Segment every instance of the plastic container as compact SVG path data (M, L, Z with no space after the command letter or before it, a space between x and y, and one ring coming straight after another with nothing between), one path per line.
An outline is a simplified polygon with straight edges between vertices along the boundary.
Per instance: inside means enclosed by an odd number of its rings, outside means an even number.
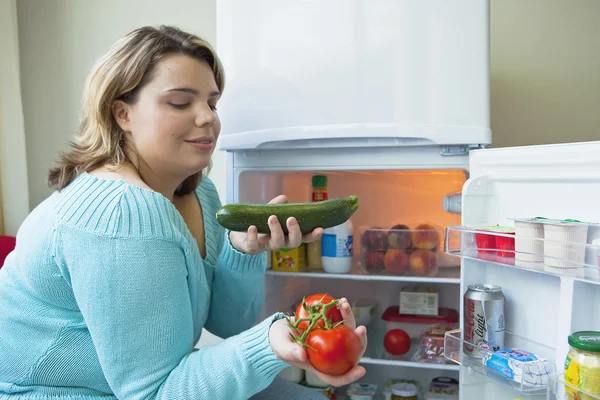
M305 370L305 374L306 384L311 387L320 388L326 388L330 386L329 384L323 381L315 374L311 372Z
M595 258L597 262L598 270L599 275L600 273L600 238L592 241L592 245L596 247L597 247L595 251Z
M377 304L377 301L373 299L368 299L358 299L352 302L352 310L355 318L356 326L364 325L365 327L371 323L373 316L375 312L375 308Z
M430 224L421 224L412 229L407 225L397 224L389 229L378 227L362 227L360 234L360 261L362 270L368 274L385 274L401 276L423 276L434 277L439 275L438 249L440 248L440 236L438 230Z
M289 366L281 371L278 375L281 378L288 381L296 383L301 383L304 378L304 370L300 368L292 366Z
M529 262L543 262L544 244L543 240L544 236L544 225L539 221L535 219L515 219L515 231L516 235L515 244L515 257L517 260Z
M434 379L433 379L429 387L429 389L424 395L425 400L458 400L459 384L457 380L452 378L446 377L439 377Z
M407 315L399 314L399 306L390 306L385 311L381 317L385 325L385 332L386 332L392 329L402 329L408 334L410 338L415 340L420 338L422 332L431 325L448 325L458 323L459 318L459 314L457 310L446 308L439 308L439 316L425 316Z
M476 243L480 253L487 254L496 254L501 257L514 257L515 243L515 238L511 237L494 235L489 233L475 233ZM496 226L473 227L476 230L486 232L495 232L513 235L515 234L515 229L513 228L496 225Z
M392 386L391 391L392 396L391 397L392 400L418 400L418 391L416 386L408 383L399 383L401 384L396 384Z
M582 331L571 334L568 339L570 350L565 361L564 382L574 388L579 389L591 395L600 396L600 332L588 331ZM582 400L587 398L567 387L566 392L568 400Z
M350 400L369 400L373 399L377 389L377 386L372 384L366 383L355 382L350 385L346 393L349 397Z
M411 361L418 362L422 362L442 364L446 364L450 362L444 355L445 333L455 328L455 325L450 324L448 325L435 325L427 327L422 333L417 346L417 350L412 356Z
M563 268L581 268L585 260L585 246L587 239L588 225L584 223L568 222L548 220L544 222L544 263L546 267Z
M344 223L324 230L322 237L322 261L323 269L328 273L342 274L350 272L352 266L353 252L353 231L351 221L349 220Z

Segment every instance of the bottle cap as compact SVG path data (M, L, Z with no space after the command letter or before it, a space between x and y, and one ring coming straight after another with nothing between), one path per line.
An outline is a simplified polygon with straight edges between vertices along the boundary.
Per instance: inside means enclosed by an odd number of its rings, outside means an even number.
M327 176L323 175L314 175L312 178L312 184L313 188L326 188L327 186Z

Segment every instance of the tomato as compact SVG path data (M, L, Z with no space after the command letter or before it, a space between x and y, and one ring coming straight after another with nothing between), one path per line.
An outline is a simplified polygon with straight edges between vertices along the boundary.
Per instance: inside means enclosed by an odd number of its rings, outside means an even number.
M351 329L344 325L340 325L331 329L315 329L310 332L306 338L306 348L308 360L313 367L320 372L332 376L343 375L349 371L358 363L361 351L360 339Z
M398 356L406 354L410 350L411 344L411 340L408 334L404 330L400 329L391 329L385 334L384 339L384 347L387 352L393 355L397 355Z
M327 304L335 300L332 296L325 294L314 294L305 298L304 302L309 307L318 304ZM329 309L326 314L326 317L329 318L331 323L334 324L343 320L340 309L336 306ZM297 308L295 314L296 320L309 317L309 315L301 303ZM307 321L303 321L298 324L297 328L302 329L308 328L309 322ZM325 324L322 318L315 325L315 327L324 327Z

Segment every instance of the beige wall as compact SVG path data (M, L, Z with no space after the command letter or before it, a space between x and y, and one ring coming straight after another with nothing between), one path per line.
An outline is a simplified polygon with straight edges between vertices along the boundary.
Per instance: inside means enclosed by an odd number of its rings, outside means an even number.
M492 128L494 147L600 139L600 22L600 0L491 0ZM200 34L215 43L215 0L124 0L19 0L18 7L22 83L26 133L30 202L33 207L50 193L45 184L45 176L59 149L63 149L77 127L77 112L84 79L93 61L110 43L130 30L144 24L172 23ZM224 199L225 194L224 155L216 154L211 175Z
M216 33L216 0L39 0L18 0L18 13L23 99L27 140L27 153L30 203L33 208L50 193L45 182L48 169L57 157L58 151L66 149L66 144L76 130L78 122L78 113L84 81L89 69L96 58L102 54L111 43L128 32L143 25L173 24L198 34L214 44ZM216 160L212 174L217 184L225 180L217 178L222 172L223 161ZM224 181L221 189L224 195Z
M491 0L491 116L494 147L600 140L600 0Z

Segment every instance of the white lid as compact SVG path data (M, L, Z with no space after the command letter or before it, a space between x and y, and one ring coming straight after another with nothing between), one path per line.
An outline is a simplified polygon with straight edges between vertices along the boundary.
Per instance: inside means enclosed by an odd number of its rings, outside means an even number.
M415 386L411 384L405 383L399 383L401 384L396 384L392 386L392 394L405 397L412 396L416 396L417 394L417 390Z

